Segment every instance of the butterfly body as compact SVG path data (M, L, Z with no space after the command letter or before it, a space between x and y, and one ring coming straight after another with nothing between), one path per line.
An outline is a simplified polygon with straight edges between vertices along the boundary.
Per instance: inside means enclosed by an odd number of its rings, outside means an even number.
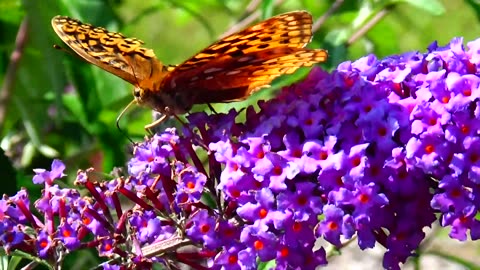
M133 93L136 104L145 105L167 116L188 112L194 104L226 102L243 100L262 87L267 87L273 79L283 74L291 74L300 67L326 61L327 51L303 48L312 40L312 16L306 11L295 11L276 16L221 39L178 66L166 66L159 61L151 49L144 48L141 40L126 37L119 33L111 32L103 28L94 26L63 16L57 16L52 19L52 27L60 38L72 49L87 61L129 82L135 86Z

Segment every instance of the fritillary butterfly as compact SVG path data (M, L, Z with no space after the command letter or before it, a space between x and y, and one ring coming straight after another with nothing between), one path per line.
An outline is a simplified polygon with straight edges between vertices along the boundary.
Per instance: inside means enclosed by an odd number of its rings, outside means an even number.
M226 102L243 100L262 87L266 87L275 78L283 74L291 74L299 68L326 61L328 55L325 50L304 48L312 39L312 17L307 11L295 11L276 16L221 39L178 66L166 66L159 61L152 50L142 47L143 42L135 38L127 38L120 33L110 32L103 28L94 26L63 16L57 16L52 19L52 26L56 33L70 48L87 61L127 81L135 86L133 93L135 102L140 105L146 105L163 114L162 118L145 127L149 129L162 121L168 116L185 113L195 104Z

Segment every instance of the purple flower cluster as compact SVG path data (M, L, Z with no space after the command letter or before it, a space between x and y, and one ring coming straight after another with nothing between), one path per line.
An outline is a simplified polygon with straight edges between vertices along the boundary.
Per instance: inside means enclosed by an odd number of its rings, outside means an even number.
M91 170L79 171L76 183L89 190L90 196L81 197L75 189L60 189L53 181L63 176L64 164L54 160L51 171L37 170L33 182L46 184L43 197L34 204L37 211L45 216L43 222L30 211L27 191L22 190L15 196L0 201L0 243L7 251L20 250L57 262L67 253L80 248L97 248L99 255L112 259L103 265L104 269L129 269L150 268L154 263L169 264L183 263L197 269L256 269L260 264L274 261L275 269L312 269L327 263L325 248L315 244L321 238L338 247L355 236L361 249L372 248L378 243L386 248L383 265L387 269L397 269L413 255L425 236L423 229L439 219L440 225L451 227L450 237L463 241L480 238L480 222L476 217L479 206L480 182L480 77L476 71L480 61L480 40L469 42L465 49L460 38L455 38L445 48L433 43L425 54L414 52L379 60L371 55L352 62L341 63L330 75L316 67L303 82L284 89L277 98L260 103L258 113L251 106L245 110L246 123L236 123L236 117L241 113L233 110L226 114L193 113L180 136L173 128L156 135L135 147L133 158L128 163L128 176L100 183L91 180ZM124 196L134 204L127 208L119 202Z

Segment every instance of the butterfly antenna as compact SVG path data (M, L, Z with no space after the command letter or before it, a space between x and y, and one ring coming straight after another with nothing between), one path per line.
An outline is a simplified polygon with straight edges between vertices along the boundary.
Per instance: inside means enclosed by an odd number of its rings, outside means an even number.
M116 121L116 125L119 131L133 144L135 144L135 142L130 138L126 132L122 129L121 128L119 124L120 120L125 113L132 105L136 103L136 101L134 98L121 112L117 117Z
M172 114L176 120L180 122L191 134L191 136L192 140L196 140L199 144L201 146L207 150L209 150L208 146L200 139L198 139L198 135L195 133L194 133L193 129L176 114Z
M119 126L119 121L121 117L132 104L136 103L136 99L134 98L122 111L117 118L116 124L118 129L127 137L132 144L135 144L129 137L127 133L122 130L121 129ZM136 82L135 88L140 87L140 83L136 75L135 69L133 64L130 64L130 67L132 71L133 76ZM133 61L135 61L135 57L132 57Z
M76 58L81 60L82 61L86 61L78 55L79 54L74 53L71 51L57 44L54 44L53 47L55 49L63 52L75 57Z

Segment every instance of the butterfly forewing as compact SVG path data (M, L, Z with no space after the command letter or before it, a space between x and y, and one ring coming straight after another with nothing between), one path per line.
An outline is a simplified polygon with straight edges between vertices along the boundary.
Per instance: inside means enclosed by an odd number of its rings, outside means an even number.
M327 52L323 50L312 50L303 48L310 42L312 35L312 17L308 12L297 11L279 15L226 37L210 46L178 66L166 76L162 84L162 91L168 92L179 91L187 91L191 93L193 103L205 103L224 102L244 99L260 87L268 85L273 79L283 74L290 74L300 67L326 61L327 57Z
M143 41L133 38L128 38L119 33L110 32L103 28L93 26L65 16L55 16L51 22L54 30L61 39L74 51L87 61L135 85L153 85L153 82L148 82L157 79L153 76L162 72L162 64L157 60L153 51L142 47Z
M312 18L308 12L291 12L268 19L241 31L230 35L218 41L183 63L179 66L177 71L185 70L190 68L194 68L216 58L221 55L233 55L237 52L242 51L245 53L255 50L281 46L298 47L304 47L311 41L312 33L311 24L312 26Z

